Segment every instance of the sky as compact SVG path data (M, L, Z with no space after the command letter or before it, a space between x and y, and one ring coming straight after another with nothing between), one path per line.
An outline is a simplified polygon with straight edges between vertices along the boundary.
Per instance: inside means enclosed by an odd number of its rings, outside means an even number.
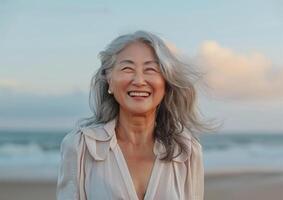
M79 118L91 116L88 106L88 94L90 79L100 64L97 55L110 41L121 34L127 33L142 29L153 32L174 46L193 63L193 66L204 73L203 81L207 87L198 86L199 102L199 107L206 119L214 119L223 123L220 132L235 133L257 132L268 133L283 133L283 2L279 0L272 0L268 1L256 0L183 1L134 1L64 0L60 1L52 0L47 1L25 0L0 0L0 129L71 129Z

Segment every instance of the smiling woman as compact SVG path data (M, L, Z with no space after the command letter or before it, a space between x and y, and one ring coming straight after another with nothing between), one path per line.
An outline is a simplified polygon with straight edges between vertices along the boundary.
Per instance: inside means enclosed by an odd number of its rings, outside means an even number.
M153 49L147 45L141 42L133 42L125 47L117 56L117 65L116 63L108 76L109 81L109 91L112 92L115 98L120 106L120 111L123 110L120 114L125 113L132 113L144 115L148 115L146 116L152 118L151 121L155 121L155 110L158 105L161 101L164 96L165 90L165 81L163 77L160 72L159 66L154 53Z
M202 149L196 136L198 132L208 130L208 126L200 122L196 106L196 92L192 81L197 75L190 67L168 48L163 40L151 33L143 31L138 31L132 34L123 35L114 40L100 53L101 65L91 82L90 101L93 116L80 122L80 126L65 137L61 145L62 160L58 178L57 193L57 199L63 200L68 199L90 200L95 199L124 199L139 200L143 199L150 200L156 199L169 200L203 200L203 174Z

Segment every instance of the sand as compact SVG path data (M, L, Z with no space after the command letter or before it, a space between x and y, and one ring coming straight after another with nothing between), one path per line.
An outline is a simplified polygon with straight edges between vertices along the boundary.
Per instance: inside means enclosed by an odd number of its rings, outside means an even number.
M283 200L283 172L245 171L247 172L232 172L210 173L205 175L205 200ZM11 181L9 182L0 180L0 200L50 200L55 199L56 185L56 181L43 182L37 181L21 182Z
M16 182L12 181L14 182L0 182L0 199L3 200L51 200L56 199L56 194L55 196L56 188L56 183L54 182Z
M205 178L205 200L283 200L283 172L261 172L249 171L244 172L239 172L217 173L207 174Z

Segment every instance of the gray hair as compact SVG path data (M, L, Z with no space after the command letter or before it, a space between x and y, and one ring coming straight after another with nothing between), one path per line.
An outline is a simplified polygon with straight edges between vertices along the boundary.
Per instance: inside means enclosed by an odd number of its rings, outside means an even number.
M93 113L93 117L87 118L79 122L81 127L89 126L95 124L106 123L118 116L119 109L119 105L113 96L108 94L109 85L107 80L109 71L113 68L116 60L117 54L121 51L128 45L133 42L140 41L150 46L154 51L160 65L160 70L166 82L166 90L165 95L158 108L156 116L156 124L154 137L163 144L166 150L166 154L163 160L172 160L174 153L174 146L178 144L182 151L187 151L188 147L180 136L184 129L190 134L195 137L197 133L212 130L205 123L200 121L199 114L196 103L196 91L194 83L201 77L200 73L193 70L191 66L184 61L161 39L157 36L149 32L143 31L137 31L131 34L122 35L115 39L107 46L105 50L99 53L99 57L101 61L101 66L92 78L89 99L90 107Z

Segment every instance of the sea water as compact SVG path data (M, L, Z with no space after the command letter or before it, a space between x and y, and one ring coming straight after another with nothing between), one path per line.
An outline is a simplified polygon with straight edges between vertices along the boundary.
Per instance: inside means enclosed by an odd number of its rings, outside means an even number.
M247 134L240 133L228 134L222 133L224 134L211 134L201 137L201 142L203 146L204 152L204 164L207 172L212 171L221 172L225 171L258 170L278 170L283 171L283 134L277 133L278 134L264 133L245 133Z
M0 180L24 181L28 180L33 181L33 180L52 181L56 180L60 159L60 145L63 138L69 131L22 131L0 130ZM233 170L255 170L259 169L278 170L283 169L283 134L260 133L247 134L239 133L231 134L224 133L220 134L209 134L200 136L200 141L203 147L204 163L206 172L210 172L217 171L217 172Z

